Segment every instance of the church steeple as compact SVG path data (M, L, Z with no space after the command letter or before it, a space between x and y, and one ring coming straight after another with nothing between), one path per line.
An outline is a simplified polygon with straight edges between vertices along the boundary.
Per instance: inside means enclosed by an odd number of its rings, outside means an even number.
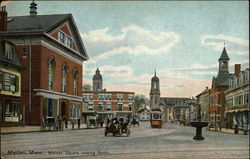
M30 16L36 16L37 14L37 4L33 1L35 0L33 0L31 4L30 5Z
M97 68L97 69L95 73L95 74L92 79L93 83L93 91L102 91L102 74L101 76L100 71L98 67Z
M150 98L150 107L153 108L159 108L160 96L160 86L159 79L156 75L156 71L155 69L154 75L151 79L151 83Z

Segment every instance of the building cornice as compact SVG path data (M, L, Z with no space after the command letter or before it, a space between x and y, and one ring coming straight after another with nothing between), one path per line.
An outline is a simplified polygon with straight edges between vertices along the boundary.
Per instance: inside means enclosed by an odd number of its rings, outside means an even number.
M74 95L72 95L64 93L57 92L49 90L39 89L34 89L34 90L36 93L36 95L40 95L45 97L47 98L58 99L62 98L70 100L73 100L81 102L83 101L82 97Z

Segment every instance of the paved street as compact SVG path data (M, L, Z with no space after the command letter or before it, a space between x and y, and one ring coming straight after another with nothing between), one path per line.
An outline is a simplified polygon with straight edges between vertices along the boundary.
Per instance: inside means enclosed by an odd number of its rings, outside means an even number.
M192 139L195 134L195 128L169 124L164 125L164 128L160 129L154 129L150 128L149 123L144 123L139 127L132 127L130 137L113 137L111 134L105 137L103 128L53 132L40 132L30 133L8 134L1 136L1 149L3 158L20 158L78 158L95 159L99 158L110 159L123 159L130 158L132 159L181 158L179 159L188 158L249 158L249 136L243 135L228 134L204 130L203 131L204 141L195 141Z

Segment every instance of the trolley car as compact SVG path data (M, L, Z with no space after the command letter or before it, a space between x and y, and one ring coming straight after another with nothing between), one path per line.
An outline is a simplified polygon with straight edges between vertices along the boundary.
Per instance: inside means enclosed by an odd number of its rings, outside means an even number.
M150 123L152 128L162 128L162 122L163 124L162 119L162 114L163 114L161 110L158 108L154 109L152 109L150 113L151 118L150 119Z

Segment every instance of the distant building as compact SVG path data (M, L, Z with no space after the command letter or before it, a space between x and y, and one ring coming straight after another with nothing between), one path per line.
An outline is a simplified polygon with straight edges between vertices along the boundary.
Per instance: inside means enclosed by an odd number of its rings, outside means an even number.
M0 32L0 36L3 40L10 41L16 45L16 49L21 63L24 67L22 72L21 83L22 87L21 92L22 97L20 102L24 105L25 119L25 123L29 125L40 125L43 119L44 118L54 120L58 115L67 116L71 119L80 119L82 102L81 90L82 84L82 63L88 59L88 56L75 22L71 14L63 14L41 15L37 15L37 4L33 2L30 5L30 15L22 16L6 17L5 20L9 19L7 23L7 30Z
M102 83L103 83L102 79L102 75L100 73L99 68L97 68L96 72L92 79L93 83L93 91L102 91Z
M241 65L236 63L235 68L235 73L229 77L229 88L226 92L225 90L226 104L225 108L226 118L226 127L229 128L235 128L235 124L236 125L241 129L246 130L250 130L250 119L249 117L250 109L249 84L249 68L245 69L246 70L241 71Z
M174 122L178 120L184 120L189 121L190 119L190 112L192 112L189 108L194 105L195 105L196 101L195 99L185 98L177 98L165 97L161 97L160 100L160 105L163 109L164 110L165 122Z
M188 109L187 107L188 112L187 110L188 115L186 116L186 120L190 122L193 121L197 121L198 113L199 110L197 109L199 109L197 104L197 100L193 99L189 99L187 103Z
M138 116L140 121L149 121L150 119L150 110L149 109L145 107L145 108L140 109L138 112Z
M20 62L17 51L16 46L12 43L8 41L0 41L0 98L0 119L1 125L18 125L22 124L22 121L24 116L23 111L23 105L21 102L21 72L23 68L23 67ZM4 11L0 11L0 15L1 17Z
M215 126L215 130L216 129L219 127L223 127L224 125L224 121L225 101L225 96L224 92L228 89L229 81L229 76L230 76L228 67L228 63L230 59L227 54L225 47L224 48L220 57L218 61L219 61L219 68L218 72L217 77L213 77L212 83L212 87L210 91L209 98L209 119L211 123Z
M210 90L207 86L205 90L204 90L196 96L197 99L197 103L201 106L201 120L206 121L208 121L209 117L209 94Z
M110 118L114 116L128 116L132 117L134 114L134 92L116 91L106 91L106 89L102 89L102 77L98 68L97 68L96 72L92 79L93 81L93 91L84 91L82 92L83 100L88 103L86 104L87 108L83 108L86 110L81 113L85 116L85 117L91 113L92 111L96 112L99 117L108 118L106 117Z

